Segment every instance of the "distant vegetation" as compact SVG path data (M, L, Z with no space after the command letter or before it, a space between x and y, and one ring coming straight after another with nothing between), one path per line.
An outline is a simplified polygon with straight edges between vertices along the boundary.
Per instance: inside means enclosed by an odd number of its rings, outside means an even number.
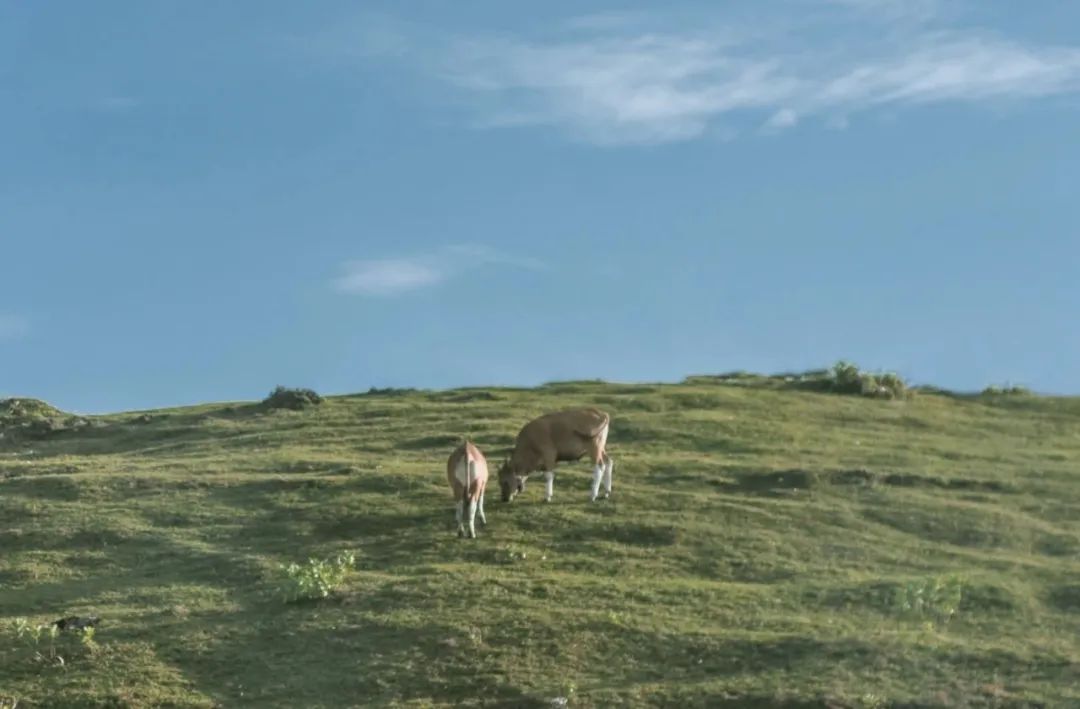
M262 402L262 407L273 410L278 409L299 410L324 403L323 398L313 390L304 388L289 388L282 386L277 386Z
M992 385L985 388L982 393L985 396L1028 396L1032 394L1031 390L1022 386L1012 385L998 386Z
M0 437L8 436L14 439L22 438L31 439L66 431L78 431L95 425L92 419L66 413L41 400L30 398L8 398L0 400Z
M833 392L844 394L853 394L875 398L900 399L909 396L909 391L906 382L896 373L888 372L875 374L860 370L858 366L850 362L840 361L831 369L829 382Z
M0 400L0 424L7 426L24 424L46 419L60 418L68 415L43 401L31 398L8 398Z
M688 377L685 383L710 382L756 387L769 386L778 388L825 392L885 399L903 399L912 397L912 390L900 375L892 372L873 373L862 370L855 364L842 360L829 369L810 370L805 372L763 375L739 371L718 375L704 375Z

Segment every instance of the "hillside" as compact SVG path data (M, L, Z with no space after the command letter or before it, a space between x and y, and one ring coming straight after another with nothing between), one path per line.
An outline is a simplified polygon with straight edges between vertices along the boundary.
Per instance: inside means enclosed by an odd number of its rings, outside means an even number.
M92 425L0 439L0 707L134 707L553 706L658 706L785 707L1080 706L1080 400L1029 396L961 397L925 392L906 402L800 391L771 378L703 378L670 385L556 384L529 390L390 391L334 397L298 411L269 411L250 403L88 417ZM609 449L616 461L614 499L588 504L588 464L562 465L548 506L535 479L519 499L503 505L491 485L486 526L475 541L456 538L444 460L464 433L493 458L505 451L519 427L533 415L571 405L599 405L614 415ZM354 551L357 567L339 593L323 601L287 604L274 594L280 564ZM63 649L64 664L14 637L14 618L42 624L69 615L100 615L94 648Z

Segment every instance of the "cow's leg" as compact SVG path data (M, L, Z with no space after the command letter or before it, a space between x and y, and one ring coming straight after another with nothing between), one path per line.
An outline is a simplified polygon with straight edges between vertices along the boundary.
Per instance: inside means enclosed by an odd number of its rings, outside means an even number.
M595 464L591 489L590 501L595 502L598 496L602 478L604 473L604 467L602 461L598 460Z
M484 491L482 490L479 497L478 504L478 511L480 519L482 525L486 526L486 518L484 510Z
M604 462L603 483L605 492L604 497L606 498L610 497L612 489L613 459L609 456L605 456Z
M544 471L545 483L545 502L550 502L553 495L553 489L554 471Z
M474 538L476 537L475 524L475 518L477 507L477 501L470 497L466 501L465 517L468 527L467 537Z

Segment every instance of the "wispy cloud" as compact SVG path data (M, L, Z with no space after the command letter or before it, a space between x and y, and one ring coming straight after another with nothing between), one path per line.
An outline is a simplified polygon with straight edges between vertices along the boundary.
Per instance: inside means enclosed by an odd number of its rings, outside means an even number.
M15 339L23 336L29 331L29 323L24 317L0 313L0 339Z
M346 273L335 281L335 286L340 292L363 295L386 296L396 295L440 283L446 278L447 274L433 265L417 260L402 258L393 259L364 260L347 262L344 266Z
M816 118L824 125L844 125L855 114L883 106L902 107L949 102L1023 101L1080 91L1080 47L1036 45L965 25L941 10L945 0L784 0L773 7L815 8L804 25L791 25L784 14L763 14L755 26L745 17L715 16L693 24L653 15L653 31L643 13L595 15L569 19L543 38L520 36L410 36L408 29L394 28L396 58L455 88L476 113L475 125L485 128L530 125L553 127L585 141L603 145L663 143L698 138L719 124L745 120L774 132Z
M799 114L790 108L785 108L778 111L774 114L766 121L765 128L769 130L781 130L795 126L799 120Z
M359 260L345 262L342 267L344 273L333 281L334 288L340 293L376 297L391 297L439 285L469 270L484 266L501 265L530 270L542 270L546 266L538 260L501 253L483 245L469 244L459 244L445 247L428 254L381 259Z

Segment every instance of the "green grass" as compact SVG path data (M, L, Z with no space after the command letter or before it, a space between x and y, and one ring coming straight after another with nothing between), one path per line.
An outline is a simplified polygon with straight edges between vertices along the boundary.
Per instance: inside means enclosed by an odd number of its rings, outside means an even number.
M564 696L571 706L866 707L935 706L1080 706L1080 400L1037 396L989 397L920 393L910 400L888 401L816 393L766 377L695 377L680 385L555 384L531 390L388 391L337 397L304 411L268 411L254 404L219 405L95 417L95 426L29 439L0 438L0 707L152 707L545 706ZM614 414L609 449L616 460L614 500L588 504L589 465L561 465L551 505L542 503L542 481L531 480L523 496L505 506L493 487L478 540L457 539L444 460L461 435L468 435L493 459L505 452L518 428L536 414L571 405L599 405ZM67 615L100 615L93 652L70 652L63 665L35 657L14 638L15 618L42 624ZM355 568L326 599L284 603L281 566L355 553Z

